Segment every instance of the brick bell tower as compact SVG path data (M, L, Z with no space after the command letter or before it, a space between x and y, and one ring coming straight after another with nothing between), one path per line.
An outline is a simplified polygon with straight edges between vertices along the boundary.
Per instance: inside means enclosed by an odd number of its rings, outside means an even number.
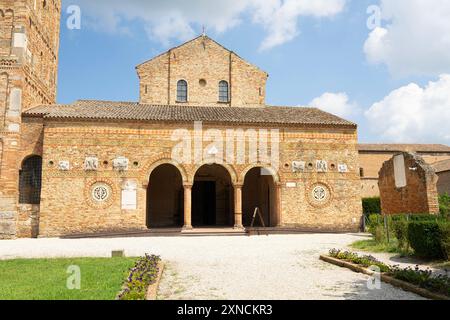
M41 104L54 104L56 100L58 59L61 9L61 0L0 0L0 238L13 238L19 236L20 220L31 228L33 223L32 214L20 219L20 211L39 212L39 203L28 204L19 200L19 179L24 161L29 156L39 160L42 155L42 148L38 144L30 141L30 137L25 135L27 124L23 124L21 112ZM33 183L40 182L40 178L33 174L31 178ZM28 236L33 236L31 230Z

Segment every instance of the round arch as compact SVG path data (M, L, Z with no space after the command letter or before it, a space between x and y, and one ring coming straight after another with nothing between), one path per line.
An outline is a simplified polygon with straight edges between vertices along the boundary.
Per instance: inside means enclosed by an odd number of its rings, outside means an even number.
M238 183L238 176L236 171L234 167L225 163L225 161L222 161L222 163L215 161L212 162L204 161L201 164L197 165L193 171L192 175L190 177L189 181L193 183L196 175L199 170L206 165L217 165L222 167L227 171L230 176L231 180L231 183L234 185Z
M279 200L277 196L279 182L279 176L273 168L263 166L253 165L246 168L241 174L242 188L242 203L243 225L247 227L252 225L257 226L273 227L277 225L279 220L278 213ZM252 218L256 209L258 209L261 214L254 222ZM262 170L266 170L269 174L262 172ZM259 217L261 216L263 221Z
M155 166L154 166L150 172L148 180L147 191L146 220L146 224L148 228L160 228L181 227L183 222L184 204L183 180L182 171L175 164L163 161Z
M171 165L177 168L182 178L182 182L184 183L188 183L190 181L187 173L183 165L171 159L167 158L163 158L156 161L150 162L150 164L145 167L143 171L144 171L144 175L143 182L144 185L150 181L151 174L152 174L155 169L162 165L167 164Z
M19 175L19 203L24 204L40 204L41 191L42 183L42 157L39 155L29 155L24 158L20 164Z
M230 227L234 225L234 184L236 180L236 176L234 170L229 166L217 163L205 163L197 168L192 179L193 183L192 192L192 225L195 227Z
M272 176L275 184L279 184L281 181L280 177L277 170L276 171L273 167L255 164L247 167L242 171L239 177L239 182L242 186L244 184L247 173L251 170L256 168L260 168L268 171Z

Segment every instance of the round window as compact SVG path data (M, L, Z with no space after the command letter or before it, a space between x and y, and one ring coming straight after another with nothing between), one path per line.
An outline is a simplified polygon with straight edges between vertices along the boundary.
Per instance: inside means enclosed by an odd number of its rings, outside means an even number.
M325 187L321 186L317 186L313 189L312 193L313 199L319 202L322 202L326 200L327 198L327 191Z
M93 187L92 192L92 197L95 201L100 202L105 202L109 197L110 193L109 188L105 185L97 185Z
M200 79L199 81L199 85L202 87L205 87L207 83L208 82L204 79Z
M313 206L319 208L325 207L329 205L330 205L332 198L332 189L330 189L330 187L323 183L316 183L308 188L309 191L306 193L308 202Z

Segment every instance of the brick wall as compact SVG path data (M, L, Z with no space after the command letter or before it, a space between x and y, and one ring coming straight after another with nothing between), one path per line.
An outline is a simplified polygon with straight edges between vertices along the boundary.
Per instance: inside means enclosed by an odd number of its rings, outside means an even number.
M439 212L437 188L436 185L438 178L432 167L427 164L420 156L408 153L403 153L405 165L406 183L406 187L396 188L394 169L394 158L384 163L380 172L379 183L382 211L383 214L403 214L405 213L418 214L430 213L435 214Z
M20 113L38 104L50 104L56 102L57 67L58 60L59 40L59 26L61 10L61 0L0 0L0 139L3 145L0 157L0 238L11 237L17 232L24 234L20 221L25 221L26 234L31 234L31 217L36 215L36 208L20 208L18 204L18 177L21 164L24 158L31 155L42 155L42 149L40 145L42 124L36 123L23 125Z
M146 203L147 187L150 174L155 165L170 162L172 148L178 143L171 140L172 131L181 127L192 131L193 124L173 124L101 123L68 123L48 122L45 127L43 169L43 181L40 223L40 236L55 236L63 234L108 231L146 229ZM361 208L355 130L315 128L317 129L286 128L281 130L281 141L280 148L281 162L276 181L281 188L282 226L325 231L358 231L360 222ZM121 185L127 180L137 181L137 210L122 210L120 197ZM96 182L103 182L110 186L112 195L106 207L99 208L92 205L90 187ZM313 169L300 173L293 173L291 164L294 159L314 163L318 159L328 160L330 171L325 173L318 173ZM245 172L250 169L248 164L225 165L235 185L243 184ZM196 172L200 165L188 164L176 165L182 174L184 183L192 183ZM329 192L326 202L316 203L312 197L312 190L317 183L321 183ZM83 168L84 158L90 154L98 157L100 166L98 171L86 172ZM112 159L119 156L127 157L130 162L129 170L124 172L115 171L112 167ZM70 161L70 171L60 171L58 167L59 161ZM349 173L339 173L336 168L338 163L346 163L349 169ZM226 127L222 125L210 126L205 125L203 129L218 128L223 134ZM244 130L251 127L241 126Z
M376 197L380 195L380 192L378 186L378 176L384 162L390 160L395 153L393 152L359 152L359 158L360 166L363 170L364 175L361 178L361 197ZM420 155L422 156L426 163L431 164L448 159L450 159L450 154L446 153L433 153L431 152L427 154L421 153Z
M188 105L225 106L229 105L243 107L249 106L253 107L265 105L265 88L268 75L256 67L246 62L235 54L224 48L208 37L200 37L138 66L137 69L140 80L140 102L151 104L180 104L176 101L177 95L177 81L186 80L188 84ZM230 89L230 103L219 103L219 84L221 80L228 81ZM199 80L203 80L207 83L201 84Z

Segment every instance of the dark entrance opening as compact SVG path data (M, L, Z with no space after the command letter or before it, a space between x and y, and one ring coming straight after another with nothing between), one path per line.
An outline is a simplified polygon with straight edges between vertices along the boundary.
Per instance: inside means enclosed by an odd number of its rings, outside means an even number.
M147 228L160 228L181 227L183 224L184 208L184 191L182 183L182 177L178 169L174 166L170 164L163 164L154 169L151 175L147 192Z
M248 228L251 224L255 208L259 208L264 220L265 227L270 227L276 225L276 202L275 185L273 177L265 168L257 167L252 169L246 174L242 193L243 213L243 225ZM263 226L258 215L253 226L258 227Z
M194 225L207 226L212 226L216 225L216 215L212 213L216 213L216 183L213 181L197 181L194 185L192 190L193 200L193 212L195 212L193 223Z
M223 167L219 165L214 164L202 166L197 172L195 176L192 192L192 226L197 227L228 226L234 226L234 206L233 187L231 182L231 178L227 170Z

